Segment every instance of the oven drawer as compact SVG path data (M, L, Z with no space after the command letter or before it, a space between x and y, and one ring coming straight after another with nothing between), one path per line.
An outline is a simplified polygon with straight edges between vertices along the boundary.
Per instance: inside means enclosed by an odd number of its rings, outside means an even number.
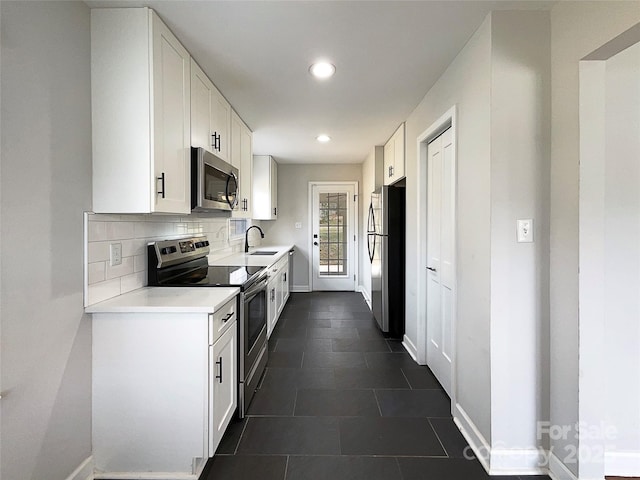
M237 317L237 297L234 297L212 314L209 315L209 345L212 345L233 323L233 322Z

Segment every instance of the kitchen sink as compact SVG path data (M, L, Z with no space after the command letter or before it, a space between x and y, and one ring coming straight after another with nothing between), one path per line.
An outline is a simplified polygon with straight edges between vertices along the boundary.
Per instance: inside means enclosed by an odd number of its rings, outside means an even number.
M250 255L274 255L278 253L278 251L256 251L249 254Z

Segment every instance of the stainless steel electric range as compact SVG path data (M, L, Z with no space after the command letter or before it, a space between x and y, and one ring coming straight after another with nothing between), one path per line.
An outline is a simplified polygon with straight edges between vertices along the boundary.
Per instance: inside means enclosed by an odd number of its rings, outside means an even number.
M207 256L210 250L209 243L205 236L153 242L148 245L148 286L185 287L239 287L241 292L238 298L238 337L239 341L238 376L238 416L243 418L267 363L267 306L266 297L267 271L266 267L242 266L209 266Z

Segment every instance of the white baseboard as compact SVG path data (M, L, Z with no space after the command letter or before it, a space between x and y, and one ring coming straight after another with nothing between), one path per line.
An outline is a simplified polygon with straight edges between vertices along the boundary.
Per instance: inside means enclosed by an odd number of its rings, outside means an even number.
M487 472L489 471L490 459L490 446L484 437L464 410L457 402L454 411L454 422L462 434L473 451L474 454Z
M93 480L94 476L94 466L93 457L91 456L84 461L68 476L66 480Z
M311 291L308 285L292 285L291 289L290 291L294 293L307 293Z
M558 457L553 453L549 453L549 463L548 465L549 469L548 473L552 480L578 480L578 477L571 472L564 463L562 463Z
M415 362L419 363L417 359L418 358L417 353L417 349L413 342L409 339L406 334L403 336L403 340L402 343L404 347L413 359Z
M105 479L114 480L198 480L197 476L192 474L174 473L169 472L165 473L161 472L121 472L115 473L104 472L100 473L96 473L93 479L100 480L107 480Z
M365 301L371 310L372 307L371 304L371 300L366 289L361 285L360 284L357 288L357 291L363 295Z
M605 475L609 476L630 477L636 477L640 476L640 452L605 452L604 457L604 465Z
M490 464L489 475L543 475L547 473L547 451L533 448L529 449L501 449L493 448L490 453Z

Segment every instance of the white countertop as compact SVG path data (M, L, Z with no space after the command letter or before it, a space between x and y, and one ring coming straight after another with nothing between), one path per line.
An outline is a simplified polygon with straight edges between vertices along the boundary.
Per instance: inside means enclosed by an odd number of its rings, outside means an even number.
M89 313L213 313L228 301L239 293L239 289L235 287L217 287L213 288L199 287L145 287L87 307L85 311Z
M252 247L248 253L238 253L223 257L210 262L210 265L248 266L263 266L267 267L274 264L290 251L295 245L262 245L258 247ZM273 255L251 255L251 253L256 251L277 251L277 253Z

